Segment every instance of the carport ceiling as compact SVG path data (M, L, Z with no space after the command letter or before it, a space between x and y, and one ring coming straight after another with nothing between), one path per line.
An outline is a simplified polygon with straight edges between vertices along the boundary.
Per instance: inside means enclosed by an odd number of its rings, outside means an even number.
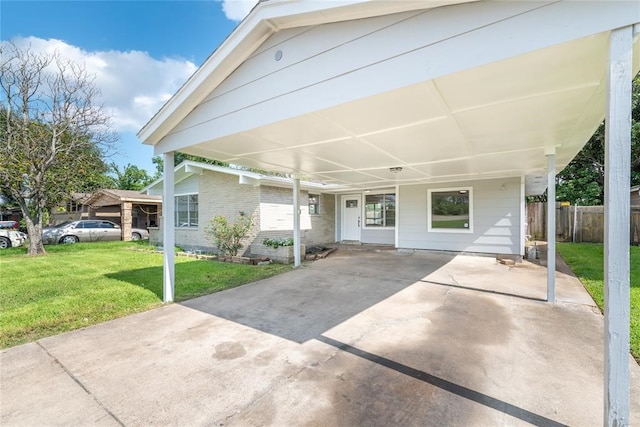
M222 91L208 90L209 95L187 113L183 111L181 120L160 138L151 134L153 122L140 132L144 142L155 143L157 154L174 149L249 167L284 172L300 172L304 178L361 189L383 187L401 184L446 182L492 178L525 177L528 194L541 193L546 187L545 172L547 152L556 152L558 170L562 169L579 151L593 133L604 117L609 31L600 31L586 36L563 41L486 63L479 59L474 67L445 67L442 73L425 70L424 79L410 84L375 84L369 96L340 97L333 104L314 100L312 108L299 105L299 114L262 114L263 120L242 120L239 111L250 107L239 102L237 111L216 116L207 104L228 102L234 91L241 97L241 90ZM381 80L403 79L405 74L415 73L414 67L423 67L425 63L417 62L377 77ZM640 68L639 42L635 37L634 72ZM462 9L460 19L473 10L462 10L476 5L457 5L448 7ZM273 98L256 101L274 110ZM227 126L224 121L240 120L244 125ZM252 59L271 50L257 48ZM485 28L474 29L481 40ZM253 81L254 90L260 90L260 81ZM411 11L410 19L425 11ZM253 12L259 20L260 5ZM468 55L470 51L460 50L458 55ZM503 26L508 17L494 24ZM277 44L286 53L286 43ZM270 84L268 78L262 78L264 85ZM306 27L303 31L310 31L317 27ZM342 88L347 92L352 89L347 85ZM538 31L553 31L549 27ZM420 49L434 48L430 44ZM502 37L513 37L506 32Z

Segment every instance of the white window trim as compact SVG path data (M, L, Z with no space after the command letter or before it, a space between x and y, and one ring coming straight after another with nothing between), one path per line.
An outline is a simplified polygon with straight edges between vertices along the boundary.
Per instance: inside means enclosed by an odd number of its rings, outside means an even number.
M174 222L173 220L174 228L176 231L181 230L198 230L200 225L200 213L199 206L200 208L199 192L190 192L188 193L178 193L174 194L174 205L175 207L175 202L177 197L186 196L197 195L198 197L198 226L195 226L179 227L176 223L177 218L174 215ZM174 208L175 212L175 215L177 215L178 210Z
M473 233L473 187L450 187L446 188L440 188L428 189L427 194L427 231L435 233L456 233L469 234ZM467 191L469 195L469 225L468 229L438 228L432 228L432 193L448 192L451 191Z
M375 226L366 224L366 196L375 195L389 195L393 194L396 198L395 210L396 212L396 225L397 223L397 194L394 189L390 189L385 191L378 191L364 192L362 193L361 214L363 219L362 222L362 228L370 230L395 230L397 226Z

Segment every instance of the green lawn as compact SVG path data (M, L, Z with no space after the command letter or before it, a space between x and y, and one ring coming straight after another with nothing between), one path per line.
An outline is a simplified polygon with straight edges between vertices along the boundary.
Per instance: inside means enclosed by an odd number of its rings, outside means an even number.
M144 242L105 242L68 245L46 246L47 254L39 257L26 257L26 248L13 248L0 251L0 348L12 346L138 312L144 311L162 305L162 255L144 249L149 247ZM275 264L264 266L243 265L181 257L176 257L175 280L175 300L180 301L234 287L288 271L292 267Z
M456 220L432 220L432 228L445 228L462 229L466 229L465 225L470 221L467 219L458 219Z
M603 287L604 277L603 244L577 243L557 243L558 252L579 278L602 311L604 306L604 298ZM630 264L631 268L630 281L630 305L631 353L640 362L640 247L632 247L630 249Z

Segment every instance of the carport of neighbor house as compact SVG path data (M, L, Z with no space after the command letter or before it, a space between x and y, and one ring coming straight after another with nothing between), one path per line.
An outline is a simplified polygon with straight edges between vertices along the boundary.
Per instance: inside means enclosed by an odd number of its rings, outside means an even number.
M1 425L36 424L56 419L61 424L85 424L90 417L104 424L219 425L435 425L594 425L601 424L603 384L603 318L578 280L561 268L557 278L558 304L546 304L545 268L526 262L513 267L497 263L494 258L419 251L362 252L338 250L326 259L306 264L294 271L262 281L2 351L2 389L4 389ZM631 358L631 424L640 424L640 368Z

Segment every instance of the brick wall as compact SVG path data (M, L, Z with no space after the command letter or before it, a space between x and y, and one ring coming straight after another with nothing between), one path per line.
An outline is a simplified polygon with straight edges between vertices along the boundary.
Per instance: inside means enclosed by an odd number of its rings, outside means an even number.
M188 250L194 250L215 251L215 244L207 239L205 230L213 217L220 215L226 216L232 223L240 216L240 212L252 217L254 224L257 223L260 191L258 187L247 185L240 185L236 176L210 171L204 171L198 178L198 228L176 229L175 239L178 246ZM241 250L239 254L245 253L249 246L251 236L255 236L256 232L252 230L245 246L245 251Z
M251 255L258 256L272 256L272 249L261 244L265 238L274 239L284 239L293 237L293 198L291 189L266 186L261 186L260 205L260 228L250 248ZM307 248L318 245L323 245L335 242L335 196L326 194L320 195L320 215L309 215L308 204L308 191L303 190L300 197L301 215L300 219L301 229L301 241Z
M231 221L235 221L241 213L252 217L253 225L245 242L244 248L238 254L248 256L269 256L271 249L261 244L265 238L288 238L293 236L293 206L292 189L266 186L241 185L237 176L205 170L198 178L198 192L199 224L197 228L176 228L175 233L176 245L186 250L201 250L209 252L216 252L214 243L207 240L205 230L212 218L218 215L224 215ZM301 191L301 243L307 247L332 243L335 239L335 199L333 195L320 195L320 215L308 215L308 191Z

